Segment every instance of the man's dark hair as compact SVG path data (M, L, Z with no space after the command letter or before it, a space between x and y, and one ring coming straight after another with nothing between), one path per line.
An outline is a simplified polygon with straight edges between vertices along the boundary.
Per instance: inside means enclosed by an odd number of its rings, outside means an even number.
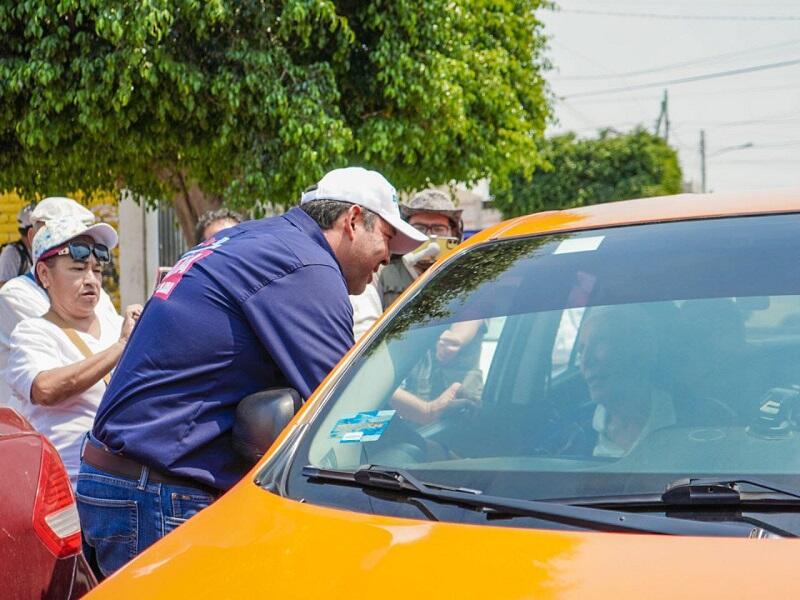
M196 228L196 243L198 244L204 241L203 235L206 228L214 222L222 220L230 220L236 223L240 223L246 219L239 213L227 208L221 208L217 210L208 211L200 216Z
M301 205L300 208L310 216L319 226L323 230L331 229L336 220L347 210L353 205L351 203L331 200L314 200ZM364 217L364 226L369 231L373 230L377 217L375 213L361 206Z

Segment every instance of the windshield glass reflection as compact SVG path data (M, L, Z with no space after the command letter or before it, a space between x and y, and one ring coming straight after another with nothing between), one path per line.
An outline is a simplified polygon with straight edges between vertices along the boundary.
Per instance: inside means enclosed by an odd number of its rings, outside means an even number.
M800 435L794 413L800 404L800 283L798 217L779 215L634 226L496 242L475 248L439 272L376 336L350 367L303 440L294 464L347 469L370 463L408 469L423 479L480 489L492 494L532 499L663 492L667 484L682 477L749 475L800 485Z

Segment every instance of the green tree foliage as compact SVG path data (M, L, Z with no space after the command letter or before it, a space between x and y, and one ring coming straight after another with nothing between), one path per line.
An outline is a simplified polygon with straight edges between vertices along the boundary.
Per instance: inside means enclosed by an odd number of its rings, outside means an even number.
M495 205L507 218L545 210L553 210L617 200L673 194L681 191L682 175L676 151L662 139L643 129L638 129L625 135L602 130L597 139L579 139L572 133L556 136L545 141L540 148L541 156L547 163L534 173L532 180L521 174L512 175L510 189L495 192Z
M199 211L222 200L241 209L268 203L285 206L295 203L300 191L330 168L355 163L379 169L401 190L450 180L473 181L486 175L503 182L511 171L531 172L538 162L537 143L549 114L541 55L544 39L534 13L543 0L4 0L0 6L0 189L14 189L27 197L66 191L127 188L141 199L174 198L185 231Z

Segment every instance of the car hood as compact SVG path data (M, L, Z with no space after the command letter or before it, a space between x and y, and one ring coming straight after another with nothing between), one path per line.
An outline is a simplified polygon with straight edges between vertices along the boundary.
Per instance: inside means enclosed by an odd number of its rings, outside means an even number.
M703 595L748 597L796 594L797 554L800 541L685 537L586 532L561 532L408 520L327 508L278 497L247 480L112 576L87 597L92 599L157 598L327 598L366 597L399 598L438 597L479 598L628 597L669 598Z

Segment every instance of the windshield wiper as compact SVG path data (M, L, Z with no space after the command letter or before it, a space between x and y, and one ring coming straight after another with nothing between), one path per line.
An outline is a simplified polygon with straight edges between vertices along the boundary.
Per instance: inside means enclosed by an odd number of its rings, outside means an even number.
M736 477L710 478L685 478L677 480L667 485L662 494L648 492L618 495L579 497L547 498L545 502L563 503L579 506L605 508L645 509L651 508L732 505L778 503L785 504L789 502L795 505L800 497L800 490L781 487L761 479L744 477ZM780 495L787 498L761 498L743 497L739 484L747 485Z
M601 509L487 495L478 490L421 481L406 470L376 465L363 465L355 470L336 470L309 465L302 468L303 475L312 480L340 483L368 489L390 490L400 494L429 499L439 502L460 505L481 511L508 515L529 517L592 530L616 532L735 537L763 537L763 530L741 522L708 522L649 515L645 515Z
M800 500L800 491L791 489L783 488L762 480L753 478L689 478L678 480L669 484L661 497L662 502L674 505L740 504L743 500L738 484L744 484Z

